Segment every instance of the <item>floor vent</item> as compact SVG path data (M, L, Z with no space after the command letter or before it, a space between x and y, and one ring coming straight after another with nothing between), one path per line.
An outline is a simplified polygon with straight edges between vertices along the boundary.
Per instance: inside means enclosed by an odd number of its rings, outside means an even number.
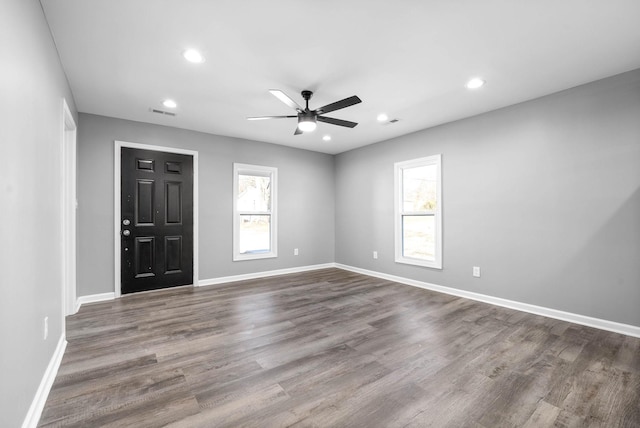
M170 116L175 117L176 115L176 113L150 108L150 111L154 113Z

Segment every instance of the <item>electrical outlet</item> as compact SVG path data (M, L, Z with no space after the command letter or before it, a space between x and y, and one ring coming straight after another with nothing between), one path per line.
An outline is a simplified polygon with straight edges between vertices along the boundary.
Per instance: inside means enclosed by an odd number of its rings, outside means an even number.
M295 256L299 255L299 251L298 248L295 248L294 251L294 256Z
M373 259L378 259L378 253L377 251L373 251Z
M43 338L45 341L48 337L48 317L46 317L44 319L43 327L44 329Z
M478 279L481 275L480 271L480 267L474 266L473 269L473 273L472 271L473 277L478 277Z

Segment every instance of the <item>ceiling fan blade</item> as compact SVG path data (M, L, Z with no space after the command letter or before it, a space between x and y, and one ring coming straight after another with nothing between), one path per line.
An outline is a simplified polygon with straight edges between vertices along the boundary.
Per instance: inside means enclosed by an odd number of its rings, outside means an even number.
M269 116L251 117L247 117L247 120L258 120L273 119L292 118L296 118L299 116L295 115L290 115L288 116Z
M347 127L352 128L354 128L358 123L329 117L321 116L317 116L317 121L323 122L335 125Z
M315 110L317 114L322 114L341 109L357 104L362 102L360 98L356 96L352 96L344 99L324 106L320 108Z
M303 133L297 126L296 129L294 133L294 135L299 135Z
M299 112L303 112L305 108L303 108L299 105L292 99L282 91L275 89L271 89L273 90L269 90L269 92L280 100L287 105L292 108Z

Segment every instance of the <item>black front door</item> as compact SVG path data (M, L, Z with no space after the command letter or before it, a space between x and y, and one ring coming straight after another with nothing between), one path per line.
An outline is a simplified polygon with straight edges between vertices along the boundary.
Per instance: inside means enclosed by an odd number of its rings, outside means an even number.
M193 156L122 147L121 152L121 288L122 294L189 284L193 283Z

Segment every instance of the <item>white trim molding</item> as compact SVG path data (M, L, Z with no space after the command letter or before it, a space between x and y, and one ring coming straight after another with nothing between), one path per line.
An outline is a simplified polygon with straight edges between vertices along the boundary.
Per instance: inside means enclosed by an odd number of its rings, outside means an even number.
M162 146L144 144L131 142L127 142L115 140L114 149L115 154L114 157L114 290L116 298L121 296L121 258L120 233L121 201L120 197L121 181L121 148L131 148L156 151L179 154L190 155L193 159L193 270L192 285L197 285L199 276L199 255L198 251L199 247L198 241L199 235L198 210L198 200L199 196L198 183L198 151Z
M105 301L114 300L116 297L114 292L110 292L106 293L103 293L91 295L84 296L80 296L77 301L77 305L78 309L85 304L101 302Z
M299 267L289 268L245 274L207 279L199 281L199 286L206 286L247 280L296 273L330 268L334 268L336 267L335 263L327 263L325 264L311 265Z
M76 186L77 170L76 164L77 138L77 127L70 109L65 99L63 99L62 107L61 166L61 197L62 242L61 255L62 277L62 325L64 331L65 325L65 316L74 314L77 310L76 299L76 226L77 192Z
M613 332L629 336L640 338L640 326L635 326L563 311L539 306L467 291L438 285L388 274L336 263L335 267L341 269L379 278L407 285L456 296L530 313L599 329Z
M50 360L33 400L21 427L23 428L35 428L38 424L47 399L61 363L67 344L64 332L60 337L56 348Z

